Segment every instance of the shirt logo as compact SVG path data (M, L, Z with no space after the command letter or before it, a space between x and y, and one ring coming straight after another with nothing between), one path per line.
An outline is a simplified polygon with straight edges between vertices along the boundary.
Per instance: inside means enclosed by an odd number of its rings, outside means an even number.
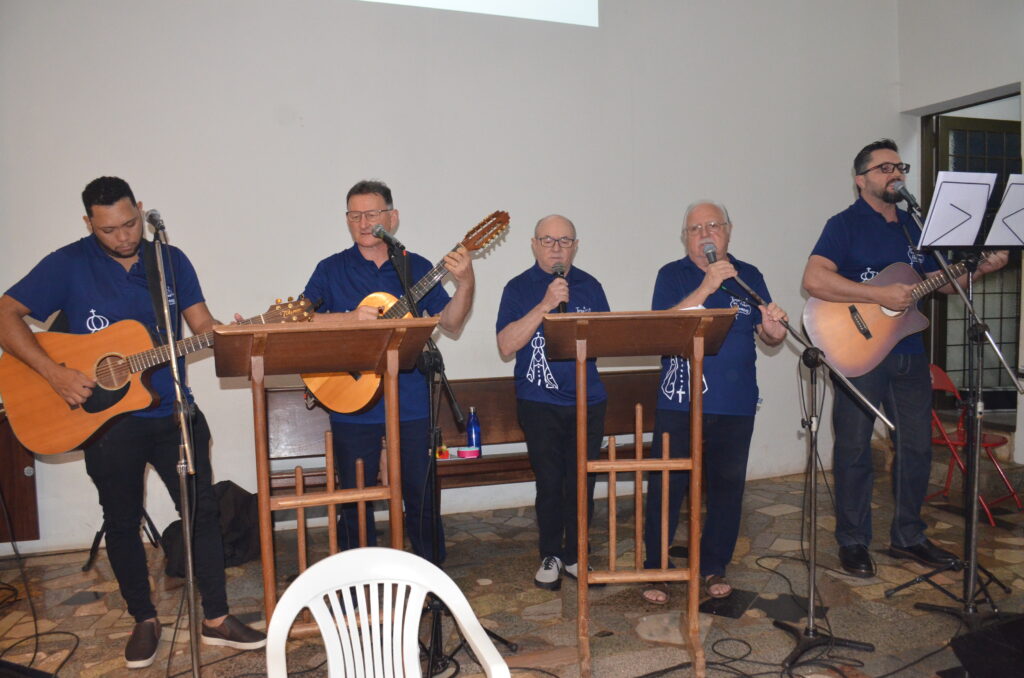
M749 316L752 311L750 304L740 299L731 296L730 307L736 308L739 314Z
M920 264L924 262L925 258L924 254L916 251L912 245L908 245L908 260L911 265Z
M528 381L538 386L551 390L558 390L558 385L550 370L544 349L546 343L544 338L539 330L531 340L532 354L530 363L527 370L526 377Z
M661 386L661 391L669 401L676 400L680 403L684 403L684 396L688 397L688 390L690 378L690 365L689 360L678 356L673 356L670 360L669 365ZM708 386L706 377L702 375L702 393L708 393Z
M864 272L860 274L860 281L864 282L868 281L874 278L878 273L869 267L867 267Z
M85 324L90 333L95 333L108 327L110 323L108 319L101 315L97 315L95 309L90 309L91 315L86 320Z

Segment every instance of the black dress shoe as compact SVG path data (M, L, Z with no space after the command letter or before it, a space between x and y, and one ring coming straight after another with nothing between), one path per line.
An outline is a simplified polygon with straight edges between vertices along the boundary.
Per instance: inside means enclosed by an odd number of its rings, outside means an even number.
M838 551L841 564L843 569L848 573L856 577L863 578L869 578L875 575L875 565L866 546L857 544L859 545L840 546Z
M898 559L911 559L928 566L939 567L955 563L958 559L956 555L935 545L926 538L923 542L912 546L902 546L890 545L889 555Z

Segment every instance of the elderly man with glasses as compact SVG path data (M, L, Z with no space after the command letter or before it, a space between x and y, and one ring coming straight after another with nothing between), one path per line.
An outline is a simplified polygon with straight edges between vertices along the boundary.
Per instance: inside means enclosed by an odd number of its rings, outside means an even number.
M893 184L904 179L911 167L901 161L896 144L889 138L866 145L854 158L853 171L859 198L850 207L829 219L806 265L802 284L811 296L828 301L873 303L900 312L915 303L912 284L862 285L891 263L906 262L924 277L938 274L936 261L914 249L921 233L910 215L895 206L902 199ZM888 555L908 559L930 566L941 566L954 562L957 556L927 540L920 512L927 489L931 462L930 408L932 394L928 359L920 333L900 340L876 368L850 381L875 405L881 404L895 424L893 474L894 507ZM875 419L837 382L833 407L836 520L835 532L842 569L854 576L865 578L875 576L875 565L868 551L872 537L871 507L873 468L870 442ZM983 262L975 275L992 272L1005 265L1008 257L1003 251Z
M594 277L573 265L579 245L574 224L563 216L551 215L538 221L531 243L535 264L511 280L504 289L499 307L496 328L499 351L505 359L515 354L514 370L519 423L525 434L529 458L536 477L536 512L538 525L540 565L534 580L535 586L549 590L559 590L563 573L577 578L576 445L576 414L575 363L571 360L547 360L542 322L544 314L555 312L601 312L610 310L602 286ZM602 438L607 397L596 368L596 361L588 361L588 391L587 452L590 459L597 458ZM593 485L589 484L589 499L592 505Z
M319 310L353 321L376 319L384 309L374 304L364 305L364 300L373 293L385 292L397 298L404 296L398 273L388 257L387 244L373 232L378 224L391 235L399 226L399 212L394 207L391 190L381 181L365 180L357 183L348 191L346 219L353 246L323 260L317 266L305 288L304 295L311 300L323 300ZM443 528L434 506L434 491L428 484L429 456L428 387L425 375L416 368L399 373L399 386L402 487L407 533L415 553L436 563L444 562L445 552ZM363 459L366 485L374 484L379 473L381 444L385 429L384 405L382 397L366 409L351 413L330 412L336 466L344 489L356 487L355 468L357 459ZM445 255L444 265L456 282L456 290L452 296L440 285L433 287L416 301L422 314L439 315L439 326L454 333L462 329L472 304L475 281L470 254L459 249ZM350 503L343 510L338 523L339 546L343 549L359 547L357 507ZM409 253L404 258L411 287L433 268L423 256ZM376 545L376 534L372 512L367 512L367 545ZM432 522L437 526L438 552L434 554Z
M688 256L664 265L657 275L651 309L737 308L737 315L718 354L705 358L703 396L704 469L706 477L707 513L700 546L701 586L709 597L724 598L734 591L724 576L738 537L749 450L759 397L756 375L755 335L770 347L784 341L786 313L772 301L759 269L729 254L732 226L725 206L708 200L691 204L685 212L682 236ZM689 457L690 430L689 361L680 356L663 356L651 457L660 458L663 433L669 433L671 458ZM644 535L646 568L660 568L662 474L652 472L648 477ZM677 471L669 476L668 541L672 540L678 525L680 508L688 488L689 472ZM668 599L667 588L659 583L642 591L646 602L665 605ZM768 303L759 306L736 281L737 276Z

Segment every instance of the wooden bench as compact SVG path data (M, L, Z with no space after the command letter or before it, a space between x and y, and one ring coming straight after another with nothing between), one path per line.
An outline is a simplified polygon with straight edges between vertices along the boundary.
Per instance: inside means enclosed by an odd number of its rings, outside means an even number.
M525 450L500 453L489 453L489 446L501 444L525 444L525 436L518 423L513 377L451 380L451 387L465 412L471 406L476 407L483 435L484 453L481 458L439 460L438 477L442 489L533 481L534 476ZM302 387L267 389L267 400L270 456L272 460L318 457L324 454L324 433L330 429L327 411L319 407L307 408ZM659 372L655 369L602 372L602 380L608 393L608 403L605 422L605 435L632 435L635 430L635 407L638 402L643 406L642 431L652 431ZM465 435L456 425L446 401L443 397L440 416L443 442L450 447L465 445ZM295 477L292 469L272 471L271 490L294 491ZM306 489L323 488L327 482L322 465L304 470Z

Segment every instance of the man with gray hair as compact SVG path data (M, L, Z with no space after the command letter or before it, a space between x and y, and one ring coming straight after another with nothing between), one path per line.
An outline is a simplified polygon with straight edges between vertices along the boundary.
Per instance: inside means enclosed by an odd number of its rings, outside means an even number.
M499 308L496 326L498 347L503 359L515 355L514 369L519 423L525 434L530 462L535 474L537 491L535 504L539 533L540 566L535 576L535 586L549 590L559 590L563 572L577 578L576 444L576 413L575 362L571 360L547 360L542 316L560 309L564 312L609 311L609 306L602 287L595 278L572 265L579 245L574 224L562 215L552 215L538 220L531 246L536 261L533 266L511 280L504 289ZM590 460L597 457L603 435L606 393L596 368L596 360L589 360L587 367L588 390L587 453ZM588 497L592 511L593 484L591 480Z
M700 546L701 585L708 596L721 599L732 594L732 588L725 578L725 568L731 559L738 535L749 449L758 401L755 362L755 335L770 347L784 341L786 313L772 301L761 273L753 266L737 259L728 252L732 226L724 205L702 200L687 207L682 236L688 256L665 265L658 273L652 301L652 310L699 308L737 308L737 315L718 354L705 358L703 396L704 467L706 476L707 514ZM689 362L681 356L664 356L663 360L651 456L660 459L662 434L669 433L671 458L690 457L690 425ZM645 524L646 568L660 568L662 474L652 472L648 477ZM689 481L689 472L677 471L669 475L668 538L671 543L677 527L680 509ZM645 601L664 605L669 598L663 585L656 585L643 591ZM736 282L738 276L769 304L760 306Z

